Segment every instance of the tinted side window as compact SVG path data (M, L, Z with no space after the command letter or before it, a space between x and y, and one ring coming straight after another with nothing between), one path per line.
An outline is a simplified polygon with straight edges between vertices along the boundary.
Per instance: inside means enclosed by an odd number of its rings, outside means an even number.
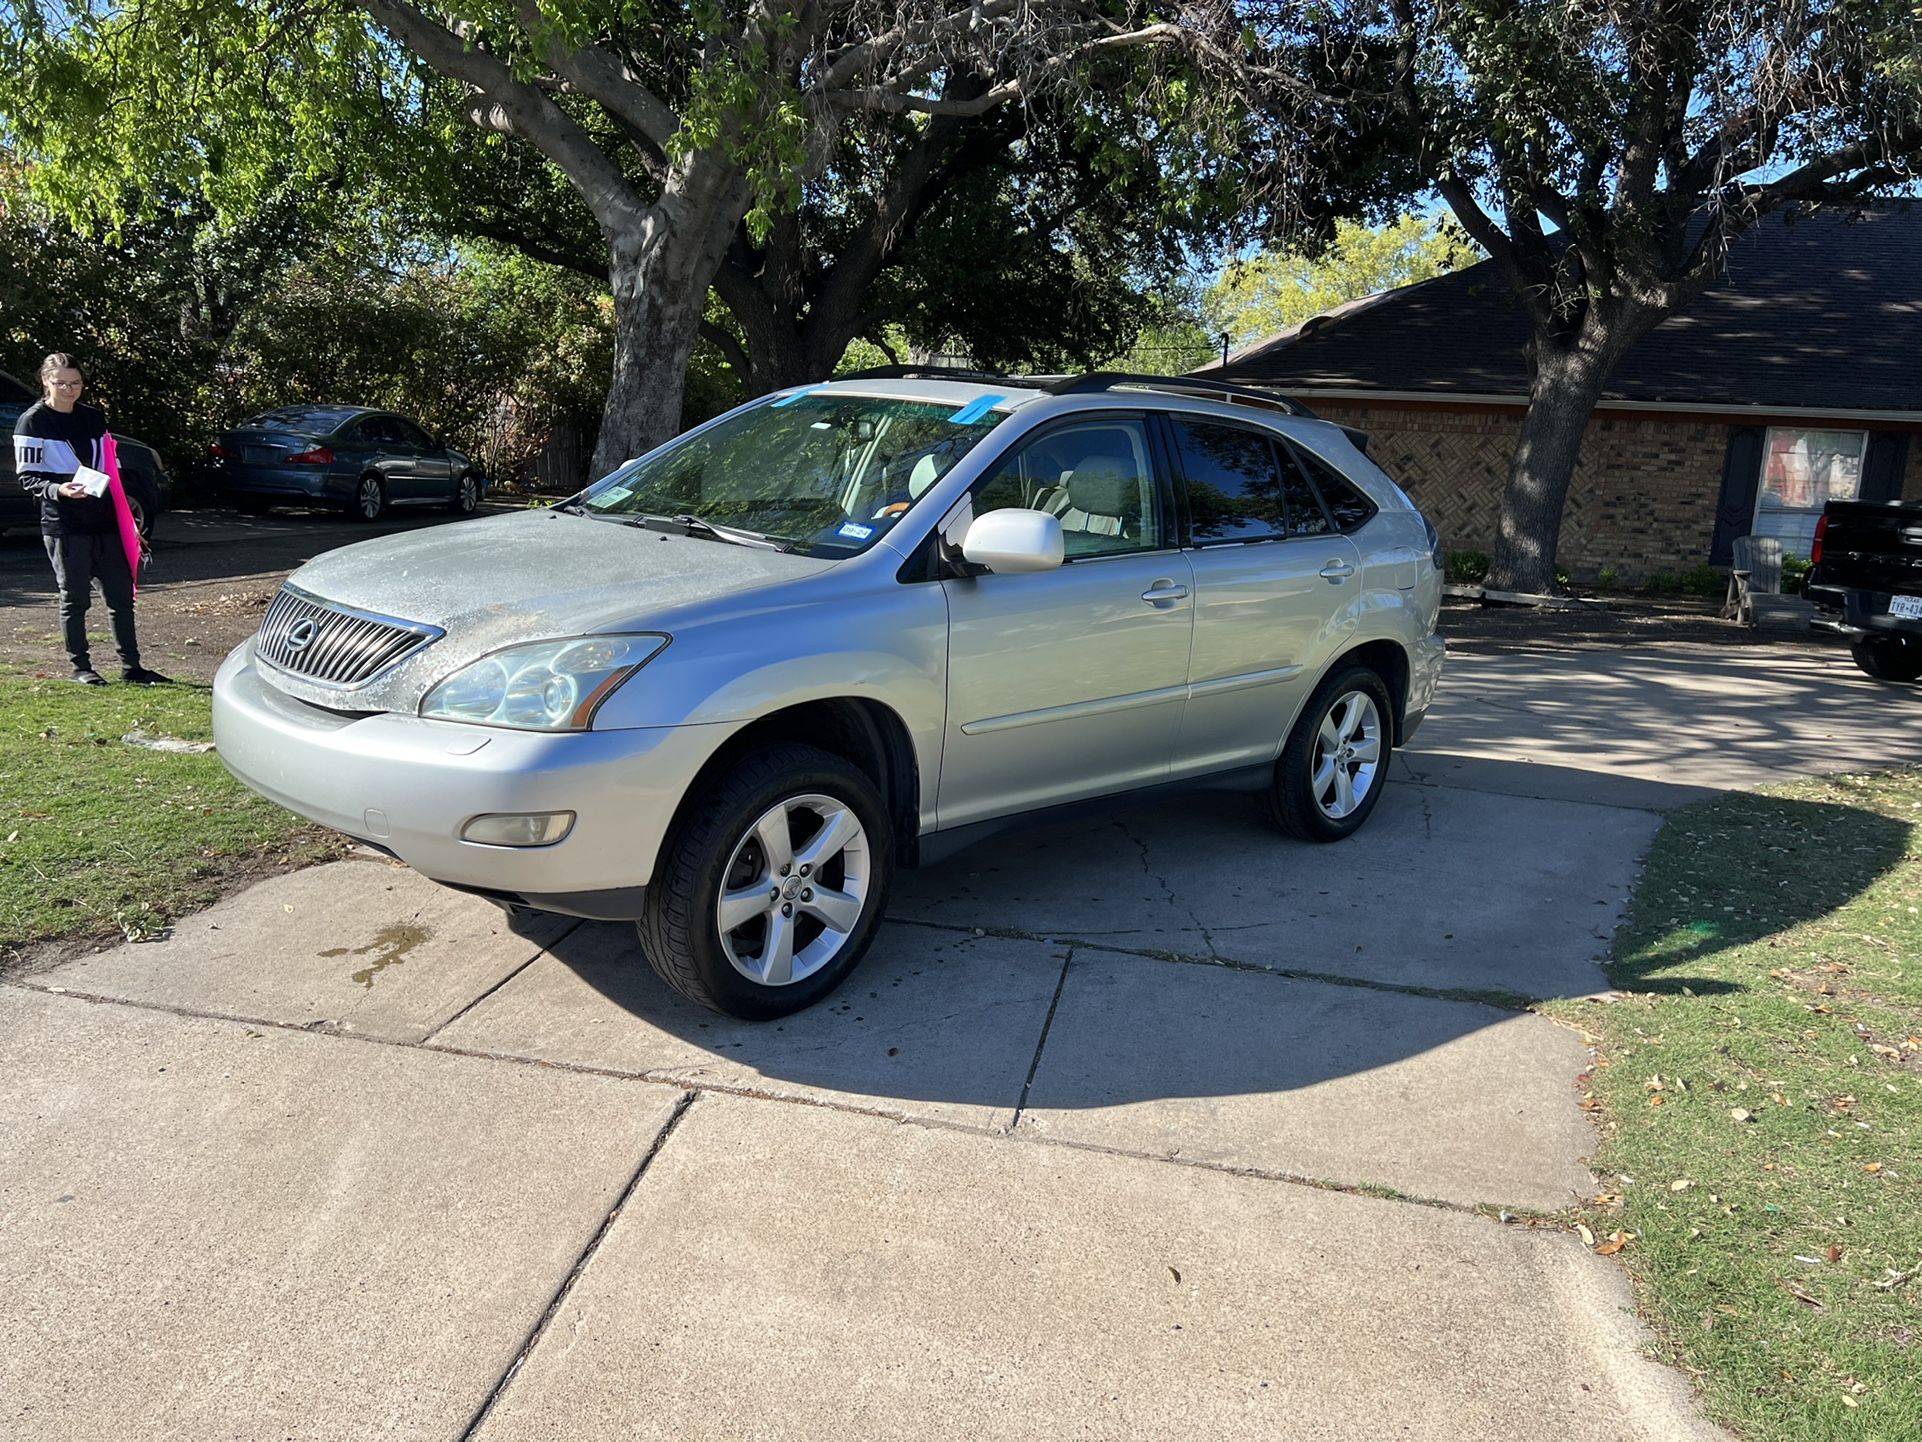
M1172 422L1189 497L1193 536L1197 543L1269 539L1287 534L1287 506L1282 475L1268 436L1258 432L1175 417Z
M1061 519L1066 558L1161 549L1167 543L1161 531L1145 430L1140 421L1118 419L1069 425L1041 435L1004 460L974 491L973 509L976 516L1002 507L1043 510Z
M404 419L396 418L390 422L403 443L430 449L434 443L424 430L412 422Z
M1324 500L1337 528L1344 533L1355 530L1375 515L1378 508L1362 491L1318 457L1300 448L1291 448L1311 477Z
M1298 458L1300 453L1293 447L1283 444L1275 447L1282 466L1283 482L1288 504L1288 534L1292 536L1309 536L1325 534L1334 529L1310 479Z

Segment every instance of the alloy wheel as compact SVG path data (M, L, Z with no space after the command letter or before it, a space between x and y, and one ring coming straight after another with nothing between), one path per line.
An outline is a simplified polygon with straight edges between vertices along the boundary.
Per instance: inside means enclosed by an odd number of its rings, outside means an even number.
M767 810L737 841L729 860L714 914L723 952L736 971L756 984L779 987L802 981L832 962L858 927L866 908L873 876L867 832L847 804L824 794L789 797Z
M371 521L377 519L381 511L382 497L381 484L378 479L370 476L362 479L359 486L357 499L359 511L363 519Z
M1324 713L1317 731L1309 783L1318 807L1327 818L1338 821L1350 816L1364 803L1375 785L1381 756L1381 718L1373 698L1359 689L1340 694Z

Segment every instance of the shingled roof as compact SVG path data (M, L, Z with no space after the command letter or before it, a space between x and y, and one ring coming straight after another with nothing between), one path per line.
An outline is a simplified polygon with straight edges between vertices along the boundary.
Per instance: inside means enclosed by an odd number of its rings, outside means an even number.
M1607 385L1605 399L1621 402L1913 413L1922 421L1922 202L1857 213L1778 214L1757 225L1735 243L1726 277L1687 310L1659 325L1626 356ZM1213 378L1298 391L1311 401L1315 391L1378 391L1443 398L1525 397L1527 320L1491 261L1356 302L1246 349L1204 373Z

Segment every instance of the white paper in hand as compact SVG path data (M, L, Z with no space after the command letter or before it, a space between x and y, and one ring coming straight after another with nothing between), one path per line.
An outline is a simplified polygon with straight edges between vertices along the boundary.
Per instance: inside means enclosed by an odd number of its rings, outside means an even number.
M76 469L73 479L83 487L91 497L100 497L107 493L109 485L109 477L103 472L89 467L81 466Z

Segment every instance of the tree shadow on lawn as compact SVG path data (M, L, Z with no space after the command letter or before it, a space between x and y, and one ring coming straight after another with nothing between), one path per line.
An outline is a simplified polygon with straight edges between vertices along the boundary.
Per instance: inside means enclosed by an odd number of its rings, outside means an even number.
M1645 863L1645 878L1619 936L1609 979L1620 989L1663 995L1745 990L1762 976L1722 981L1701 973L1716 970L1718 958L1839 911L1906 863L1914 825L1867 808L1786 796L1732 793L1692 806L1659 836ZM1805 958L1785 951L1778 963L1790 967Z

